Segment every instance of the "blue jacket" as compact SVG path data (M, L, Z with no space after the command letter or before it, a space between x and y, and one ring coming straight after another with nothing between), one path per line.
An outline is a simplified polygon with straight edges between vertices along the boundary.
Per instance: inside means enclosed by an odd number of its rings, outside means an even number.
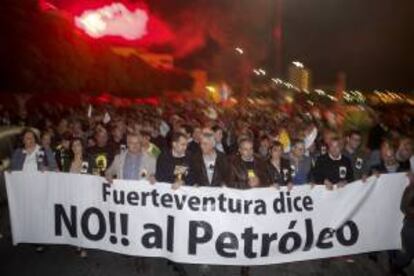
M49 149L45 150L41 147L39 151L43 151L45 158L41 158L37 157L38 163L38 169L39 171L42 167L47 169L48 170L56 170L57 166L56 161L54 157L53 151ZM14 171L19 171L23 170L23 166L25 161L26 155L23 148L18 148L13 152L11 160L11 170Z

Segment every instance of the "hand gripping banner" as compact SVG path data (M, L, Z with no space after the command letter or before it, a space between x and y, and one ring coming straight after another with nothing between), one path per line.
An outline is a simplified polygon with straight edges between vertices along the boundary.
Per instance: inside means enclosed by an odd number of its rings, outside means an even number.
M105 179L97 176L47 172L31 173L13 172L6 174L6 181L13 239L13 243L64 244L87 248L98 249L135 256L164 257L177 262L189 263L233 265L260 265L281 263L355 254L366 252L388 250L401 248L400 233L403 217L399 208L402 194L409 181L405 174L392 174L369 178L365 183L358 181L333 191L326 190L324 186L296 186L289 192L283 187L279 190L272 187L247 190L237 190L228 188L188 187L172 190L171 185L163 183L150 184L146 182L116 180L110 185Z

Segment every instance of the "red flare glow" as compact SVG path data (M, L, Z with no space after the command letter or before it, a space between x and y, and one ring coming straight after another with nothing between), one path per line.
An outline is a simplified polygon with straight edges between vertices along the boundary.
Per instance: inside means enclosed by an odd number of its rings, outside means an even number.
M140 39L147 34L147 26L149 17L146 11L138 8L133 11L131 11L125 7L122 3L112 3L112 4L93 10L86 10L79 16L74 17L76 26L82 29L90 36L94 38L99 38L105 36L119 36L125 39L130 40Z

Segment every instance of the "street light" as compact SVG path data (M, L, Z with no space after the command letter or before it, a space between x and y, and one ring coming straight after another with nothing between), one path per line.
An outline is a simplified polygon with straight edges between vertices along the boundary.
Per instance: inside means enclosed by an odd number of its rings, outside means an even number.
M236 52L237 52L241 55L243 55L244 54L244 50L242 48L238 47L235 48Z
M297 67L300 68L304 68L304 64L298 61L293 61L292 64Z

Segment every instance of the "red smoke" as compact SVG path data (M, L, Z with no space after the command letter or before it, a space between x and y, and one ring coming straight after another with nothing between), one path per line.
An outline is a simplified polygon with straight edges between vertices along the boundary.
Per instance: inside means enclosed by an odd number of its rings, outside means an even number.
M234 9L233 4L228 7L222 7L217 3L213 5L210 1L190 1L184 5L177 5L160 0L157 5L150 7L143 2L139 2L123 0L79 0L75 1L65 0L39 0L45 10L55 7L63 13L70 14L76 26L93 38L135 46L154 47L165 49L170 49L173 55L179 58L187 56L204 47L209 37L221 47L234 47L234 43L238 43L242 40L235 36L235 27L234 17L228 13L228 9L232 9L236 15L241 11ZM114 8L114 3L122 3L123 8ZM115 14L108 17L102 15L106 13ZM245 19L249 22L246 26L250 25L252 21ZM156 13L154 7L160 12ZM132 20L126 19L132 17Z
M86 10L79 16L75 16L75 25L85 31L90 36L94 38L98 38L106 36L119 36L125 39L129 40L142 39L147 33L147 26L149 19L149 17L146 11L138 8L132 11L128 9L121 3L113 3L95 10Z
M113 39L118 42L123 40L129 44L140 46L149 46L171 44L174 39L173 33L165 22L155 15L151 13L146 5L142 3L136 3L132 4L102 0L98 1L89 1L85 0L81 1L62 1L55 1L39 0L39 4L41 9L46 12L52 10L68 14L73 18L74 25L91 37L97 39ZM60 4L55 6L55 2Z

